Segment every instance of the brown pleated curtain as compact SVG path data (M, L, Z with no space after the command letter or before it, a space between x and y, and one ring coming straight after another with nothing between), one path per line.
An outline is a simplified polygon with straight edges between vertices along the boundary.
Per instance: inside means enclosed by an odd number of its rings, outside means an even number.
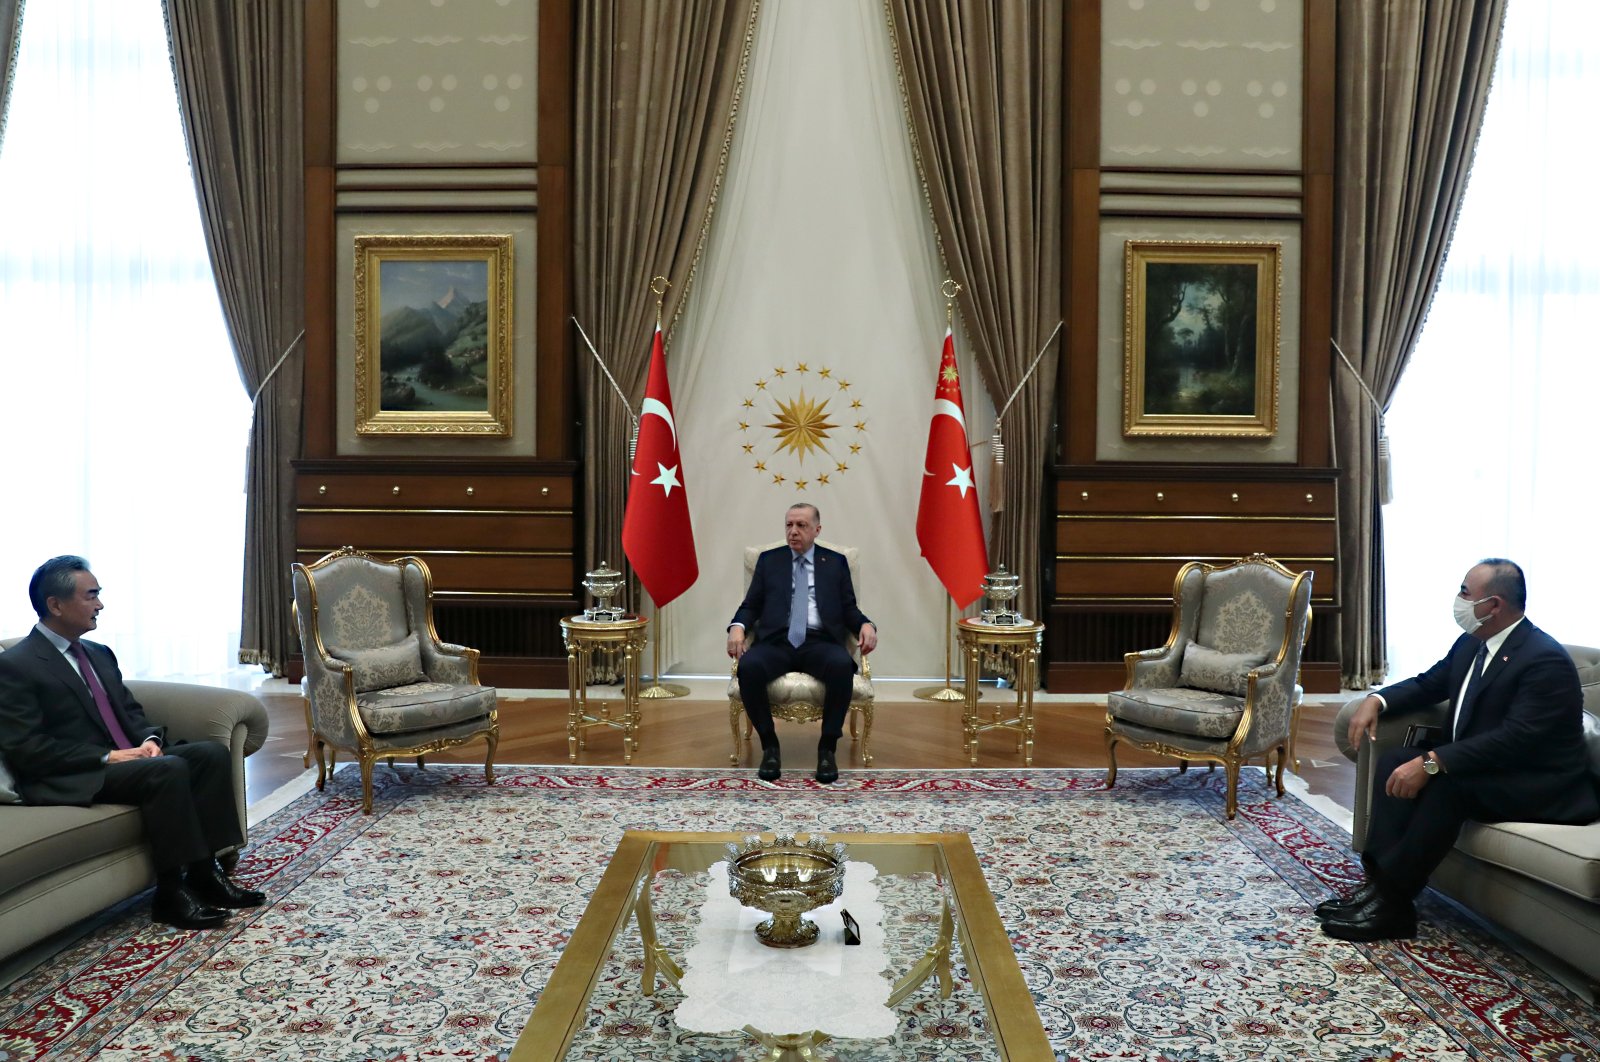
M709 225L732 134L743 70L753 38L759 0L584 0L579 15L574 185L575 313L633 407L642 399L656 314L650 279L659 274L670 279L663 319L669 326L687 292ZM629 414L585 348L579 347L579 382L583 413L585 563L591 567L603 559L625 571L620 539L628 473Z
M1339 5L1337 75L1337 178L1335 228L1335 337L1378 402L1387 407L1418 338L1439 279L1465 188L1483 117L1506 9L1505 0L1446 0L1425 4L1351 0ZM1378 416L1353 374L1334 357L1334 433L1339 465L1343 683L1358 690L1383 679L1387 669L1382 524L1376 481Z
M257 0L166 0L167 22L183 122L209 254L243 386L255 399L247 463L247 495L240 660L281 674L295 643L290 621L290 567L293 557L292 459L299 454L302 364L297 342L303 328L304 271L302 177L302 104L303 6L298 3L262 3Z
M1058 1L887 0L916 153L947 271L963 287L957 301L986 386L999 404L1015 389L1060 317L1062 88L1063 84L1063 5ZM1039 616L1041 481L1050 451L1059 345L1045 357L1001 423L1006 447L1001 511L995 515L988 542L991 565L1002 563L1024 577L1018 605L1025 615Z
M3 143L11 86L15 70L23 10L23 0L0 0L0 143Z

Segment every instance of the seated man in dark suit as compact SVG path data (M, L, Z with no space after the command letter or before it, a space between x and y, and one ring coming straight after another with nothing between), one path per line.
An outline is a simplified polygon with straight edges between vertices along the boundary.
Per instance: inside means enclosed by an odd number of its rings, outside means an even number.
M1362 855L1367 882L1351 894L1321 903L1316 910L1325 934L1342 940L1365 941L1413 937L1417 931L1413 901L1453 846L1465 821L1514 821L1585 824L1600 818L1600 804L1588 774L1582 731L1582 696L1575 665L1559 643L1525 619L1526 586L1522 569L1508 560L1490 557L1469 570L1452 605L1456 620L1464 632L1444 658L1424 673L1367 697L1350 720L1348 738L1354 748L1363 737L1376 738L1378 715L1451 701L1451 723L1435 738L1385 753L1375 764L1367 849Z
M263 894L234 885L213 856L242 843L227 748L216 742L166 744L161 727L153 727L125 685L111 650L81 637L97 627L101 589L83 558L62 555L46 562L33 573L28 595L40 620L28 637L0 655L0 750L15 774L23 801L38 805L129 804L139 806L158 879L151 913L155 920L188 930L224 925L228 909L261 906Z
M767 695L768 683L786 673L799 670L817 678L824 685L824 713L815 778L825 784L837 780L836 747L849 705L855 665L845 645L851 631L856 632L862 653L871 653L877 644L876 628L858 608L846 557L814 543L821 529L818 507L800 502L786 510L786 545L761 553L747 593L728 629L727 653L738 661L737 678L744 707L764 749L758 777L769 781L781 774L780 750ZM754 642L746 649L746 628L754 629Z

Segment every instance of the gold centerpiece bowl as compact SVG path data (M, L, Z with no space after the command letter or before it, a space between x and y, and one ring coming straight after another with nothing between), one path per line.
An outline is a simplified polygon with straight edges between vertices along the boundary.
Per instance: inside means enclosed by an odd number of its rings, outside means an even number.
M800 948L815 943L820 933L816 924L801 915L836 900L842 892L847 857L843 843L829 843L819 835L806 835L802 842L794 834L779 833L770 841L758 836L748 836L742 844L726 844L730 896L744 906L767 912L771 916L756 926L756 935L764 945L777 948Z

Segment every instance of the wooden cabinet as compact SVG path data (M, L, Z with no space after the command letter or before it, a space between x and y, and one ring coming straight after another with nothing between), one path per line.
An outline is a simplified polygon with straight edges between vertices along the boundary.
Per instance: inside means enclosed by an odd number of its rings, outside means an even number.
M424 559L434 579L435 619L441 637L480 649L484 681L503 686L559 686L564 680L564 651L560 648L558 619L577 607L576 589L579 581L575 464L567 462L405 462L344 459L296 463L296 559L306 564L346 544L384 559L410 554Z
M1229 467L1225 474L1192 468L1125 467L1058 468L1054 499L1053 555L1047 562L1050 642L1048 686L1052 691L1093 692L1120 688L1123 678L1122 653L1163 644L1170 626L1173 581L1180 567L1191 559L1220 565L1252 552L1265 553L1291 570L1313 572L1313 628L1303 673L1307 689L1337 691L1338 540L1334 469Z

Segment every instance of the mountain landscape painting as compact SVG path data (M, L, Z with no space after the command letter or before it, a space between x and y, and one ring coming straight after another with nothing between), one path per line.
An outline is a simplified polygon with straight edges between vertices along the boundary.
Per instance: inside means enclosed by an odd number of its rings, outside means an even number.
M385 259L379 265L379 412L483 412L489 409L489 262L484 259L451 260Z

